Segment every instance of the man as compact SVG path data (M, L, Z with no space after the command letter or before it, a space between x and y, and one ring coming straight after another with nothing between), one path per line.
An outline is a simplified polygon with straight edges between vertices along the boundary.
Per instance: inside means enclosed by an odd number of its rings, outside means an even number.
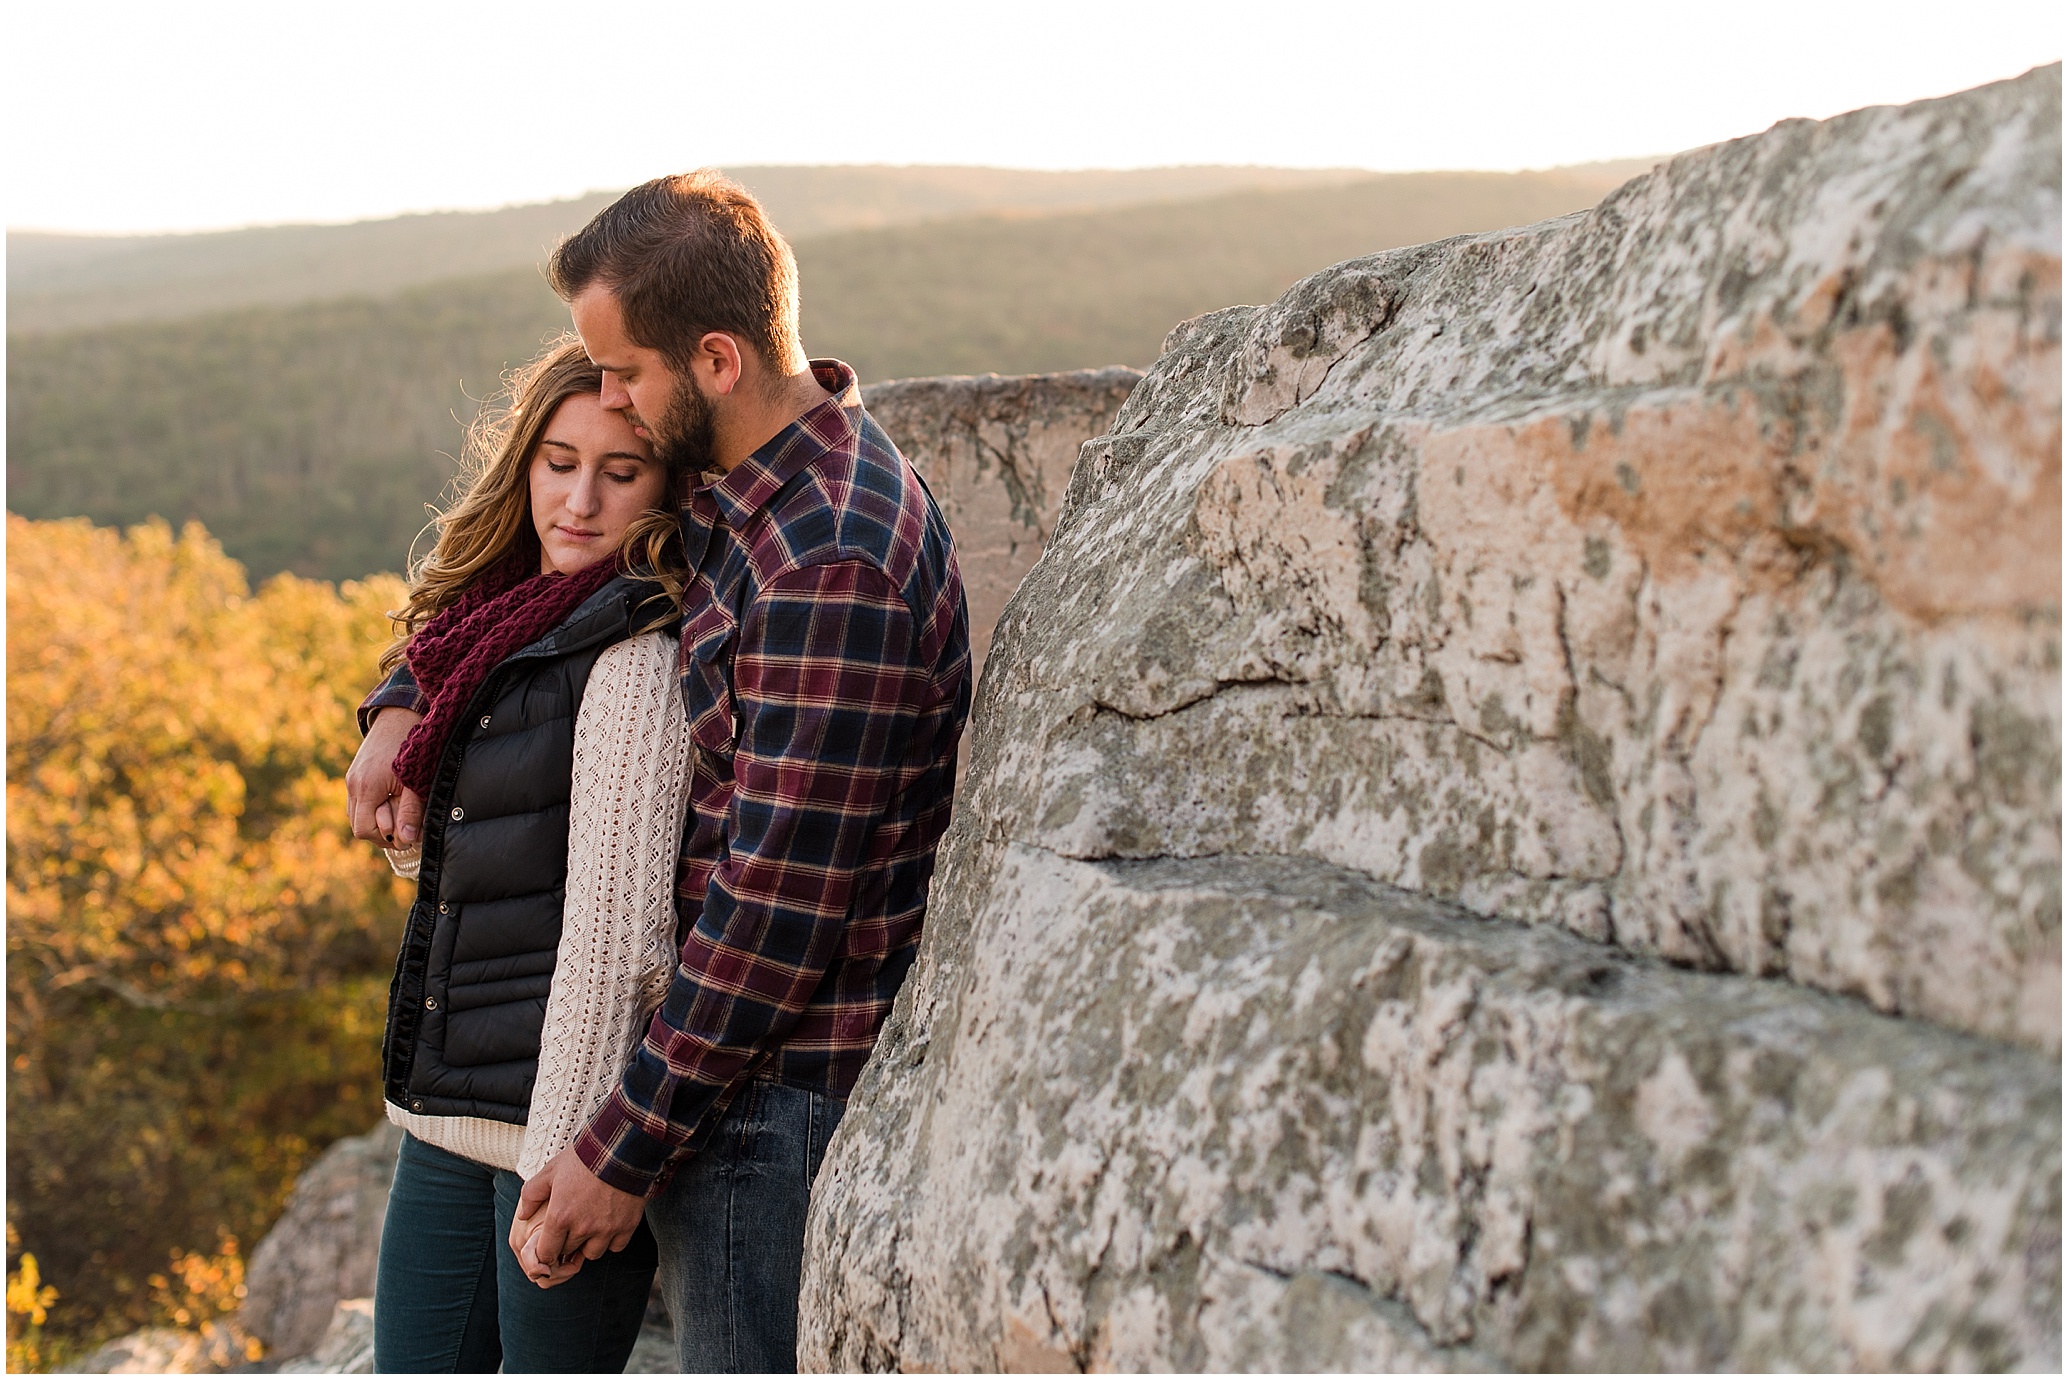
M629 1240L644 1212L661 1247L661 1279L687 1370L793 1370L802 1235L811 1179L918 945L936 847L948 820L958 740L970 699L966 609L951 539L933 499L861 405L854 372L835 360L806 360L798 339L795 259L747 192L709 171L655 180L626 194L557 250L548 269L591 358L605 370L602 401L701 479L682 504L681 528L692 576L682 626L681 686L696 748L692 805L676 886L683 941L677 974L622 1085L568 1149L526 1184L511 1242L534 1280L548 1287ZM421 804L394 786L386 766L413 720L414 688L388 684L368 704L377 713L349 779L355 834L410 842L420 826Z

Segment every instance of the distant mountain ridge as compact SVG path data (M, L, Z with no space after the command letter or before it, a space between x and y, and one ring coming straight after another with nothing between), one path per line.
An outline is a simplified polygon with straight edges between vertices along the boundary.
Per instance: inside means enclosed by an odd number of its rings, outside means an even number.
M332 225L295 224L190 234L107 237L10 230L7 237L9 330L40 333L359 295L383 296L439 281L537 265L559 239L578 227L618 193L601 190L570 199L467 212L434 212ZM744 166L729 171L760 197L778 227L793 240L977 214L1043 215L1192 200L1235 192L1321 188L1386 176L1362 171L1207 165L1118 171L1040 172L978 166ZM1650 159L1554 171L1605 191L1650 165Z
M538 264L560 238L578 228L619 193L607 189L567 199L480 211L425 213L333 225L293 224L191 234L109 237L9 231L8 236L9 329L51 331L355 295L384 295L431 282ZM1034 214L1196 198L1236 190L1330 185L1370 175L1353 170L1301 170L1258 167L1193 167L1114 172L1049 173L975 167L771 166L729 170L761 199L776 223L791 240L978 212Z
M527 260L512 268L370 293L59 332L10 331L8 362L8 506L27 517L85 516L103 524L198 519L258 578L282 570L335 579L397 568L451 475L465 425L502 374L568 325L567 312ZM1015 374L1152 363L1169 328L1183 318L1234 303L1271 301L1302 276L1359 254L1578 212L1599 199L1599 175L1450 173L1371 176L1347 182L1056 214L979 214L798 238L806 348L848 360L866 381L948 374Z

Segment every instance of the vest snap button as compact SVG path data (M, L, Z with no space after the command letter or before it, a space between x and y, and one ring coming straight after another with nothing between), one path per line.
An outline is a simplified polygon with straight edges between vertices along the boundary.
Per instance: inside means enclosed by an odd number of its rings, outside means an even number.
M440 914L448 914L450 910L449 903L441 903L438 908Z
M459 821L463 819L463 807L454 806L450 812L450 818L455 821Z
M427 1010L436 1010L438 1005L436 997L427 997L425 1001L425 1006Z
M414 1099L411 1103L411 1111L421 1113L423 1109L423 1102L419 1099Z
M479 722L479 726L483 729L489 728L490 720L491 716L487 715L483 715Z

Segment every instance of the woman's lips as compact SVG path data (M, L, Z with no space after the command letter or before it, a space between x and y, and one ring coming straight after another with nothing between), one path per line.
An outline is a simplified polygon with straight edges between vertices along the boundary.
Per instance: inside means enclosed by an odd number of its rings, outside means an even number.
M568 540L577 541L583 541L592 539L602 536L601 532L569 527L564 525L556 525L556 531Z

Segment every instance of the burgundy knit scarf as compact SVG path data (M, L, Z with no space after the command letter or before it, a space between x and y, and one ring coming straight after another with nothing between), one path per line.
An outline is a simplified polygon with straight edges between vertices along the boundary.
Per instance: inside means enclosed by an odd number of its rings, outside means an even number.
M431 705L425 716L408 734L392 765L397 780L420 798L427 798L444 748L469 701L490 672L507 657L553 628L616 573L617 560L603 559L570 575L529 573L532 563L519 553L499 563L417 630L407 647L406 659L419 690Z

